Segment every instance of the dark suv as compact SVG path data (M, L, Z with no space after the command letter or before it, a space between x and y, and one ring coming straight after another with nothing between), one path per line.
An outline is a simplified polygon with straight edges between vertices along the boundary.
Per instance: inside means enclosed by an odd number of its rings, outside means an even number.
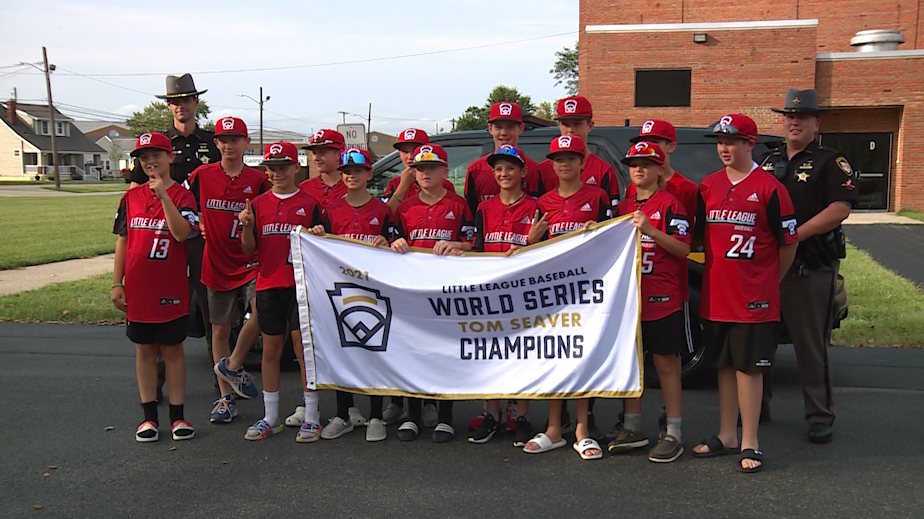
M715 140L704 136L706 130L699 128L677 128L677 150L671 156L671 166L697 184L709 174L721 168L722 164L716 153ZM488 131L462 131L432 136L432 141L446 148L450 166L449 180L455 185L457 194L463 194L466 171L470 163L482 156L494 151L493 141ZM704 255L701 251L689 255L690 309L695 352L682 355L682 375L688 378L705 366L714 366L714 356L699 339L700 330L699 313L700 290L702 283ZM615 166L621 193L625 193L629 180L628 171L620 161L632 144L630 139L639 135L639 127L595 127L588 137L588 149ZM518 146L530 157L540 162L548 152L550 142L560 134L557 127L541 127L526 130L519 138ZM395 151L374 164L374 178L368 187L374 195L381 196L389 179L400 174L404 167ZM835 301L833 327L837 328L847 313L846 291L840 278L838 289L838 296ZM755 158L780 141L780 137L761 135L754 151ZM645 375L654 382L658 376L650 363ZM789 343L790 339L784 329L780 339L780 343Z

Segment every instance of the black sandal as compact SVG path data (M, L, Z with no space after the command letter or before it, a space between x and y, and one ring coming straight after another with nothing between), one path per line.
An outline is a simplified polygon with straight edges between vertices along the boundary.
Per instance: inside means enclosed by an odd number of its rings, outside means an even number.
M700 442L700 445L705 445L709 448L709 452L697 452L693 449L692 453L693 457L700 458L708 458L736 454L740 453L738 448L726 448L721 440L716 436L709 436Z
M751 449L746 449L741 452L736 467L737 471L743 473L755 473L760 471L763 467L763 455L762 451ZM745 468L740 464L745 460L759 461L761 464L753 468Z
M397 429L397 439L404 441L412 441L417 439L419 431L418 425L412 421L406 421Z
M440 422L435 428L432 434L432 441L436 443L446 443L452 441L454 437L454 429L451 425Z

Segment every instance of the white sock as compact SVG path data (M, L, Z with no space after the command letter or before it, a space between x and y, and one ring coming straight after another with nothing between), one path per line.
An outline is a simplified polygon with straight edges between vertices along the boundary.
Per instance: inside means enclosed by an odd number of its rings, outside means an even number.
M276 427L278 420L278 414L279 392L271 392L263 391L263 395L265 411L265 415L264 420L272 426Z
M304 391L303 395L305 407L305 423L311 423L318 424L320 423L319 402L319 395L317 391Z
M682 441L681 430L681 424L682 418L679 417L675 418L666 418L667 434L672 436L676 438L678 442Z

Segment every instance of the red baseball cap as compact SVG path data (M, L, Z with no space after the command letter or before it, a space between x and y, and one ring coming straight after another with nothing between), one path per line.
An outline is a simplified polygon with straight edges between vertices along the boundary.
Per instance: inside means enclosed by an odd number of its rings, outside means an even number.
M563 135L553 140L550 145L549 153L547 154L547 158L551 159L556 154L562 152L570 152L580 154L582 157L586 156L586 145L580 137L573 135Z
M264 152L262 165L268 166L273 165L299 164L298 151L293 143L287 142L277 142L267 145Z
M494 103L490 110L489 123L500 120L511 120L521 124L523 121L521 108L517 103L504 101L502 102Z
M162 133L156 132L154 133L145 133L139 136L136 142L135 149L129 154L133 157L136 157L142 150L151 148L160 149L168 153L172 153L173 151L172 143L169 137Z
M496 163L503 159L510 159L519 162L520 166L525 165L525 159L523 158L523 154L521 150L509 144L504 144L495 150L492 154L488 155L486 160L491 167L495 167Z
M593 113L591 104L584 96L571 96L559 100L557 106L557 119L593 119Z
M630 147L628 152L621 162L628 165L632 159L647 159L663 167L665 155L661 147L656 143L645 141L640 141Z
M664 139L672 142L676 142L676 131L673 125L669 122L661 120L648 120L641 127L639 136L630 139L631 142L636 143L650 139L655 137Z
M397 141L393 146L397 150L402 143L412 143L419 146L421 145L430 143L429 137L425 131L417 128L409 128L399 133Z
M325 147L335 149L341 152L345 150L345 140L343 135L337 131L329 129L322 129L309 138L306 146L302 146L302 149L307 149Z
M361 166L371 170L372 168L373 160L371 154L368 150L352 147L343 152L340 157L340 165L338 169L343 169L348 166Z
M711 132L704 135L707 137L717 137L722 136L738 138L752 142L757 142L758 134L756 123L748 116L741 114L730 114L722 117L713 127Z
M448 165L448 157L446 151L442 146L435 144L425 144L416 148L414 154L414 160L412 166L413 167L424 164L435 164Z
M247 137L248 133L246 125L242 119L235 117L228 116L219 119L215 124L215 128L214 135L217 137L221 135L237 135Z

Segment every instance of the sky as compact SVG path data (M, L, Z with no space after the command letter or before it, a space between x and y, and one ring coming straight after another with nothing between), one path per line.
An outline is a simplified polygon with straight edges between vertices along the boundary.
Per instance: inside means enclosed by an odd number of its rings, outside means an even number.
M271 100L264 102L264 128L310 133L342 122L345 110L347 123L363 123L372 102L372 129L395 135L405 127L451 130L450 119L460 116L469 105L482 105L493 86L504 84L532 97L533 102L554 101L566 94L563 84L556 87L551 73L556 51L577 42L579 0L370 1L309 2L281 1L247 2L233 0L151 4L92 0L46 1L0 0L3 19L0 35L0 99L10 99L16 87L21 102L48 102L41 66L42 46L47 46L49 61L57 67L52 74L52 95L58 109L78 120L109 120L138 111L165 92L165 75L190 72L212 110L211 119L229 115L241 117L252 131L260 126L258 103L238 95L245 94L258 99L260 85ZM16 65L22 62L38 63L39 69Z

